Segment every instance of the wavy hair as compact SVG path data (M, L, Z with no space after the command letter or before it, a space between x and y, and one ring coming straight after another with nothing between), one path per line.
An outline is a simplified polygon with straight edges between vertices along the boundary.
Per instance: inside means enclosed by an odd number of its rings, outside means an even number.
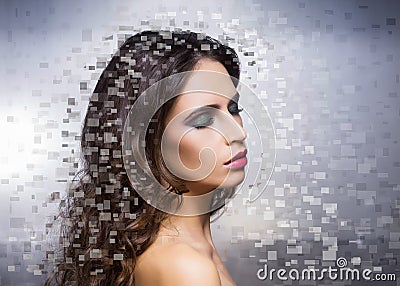
M127 38L109 62L99 79L91 96L82 128L81 145L81 154L82 168L76 175L78 183L69 189L66 198L62 200L58 218L60 222L60 254L55 261L55 267L46 280L45 285L134 285L134 269L137 257L145 251L155 240L162 222L169 215L152 206L142 199L131 185L122 158L122 133L130 109L141 93L154 83L173 74L193 70L198 61L203 58L209 58L220 62L227 70L230 76L239 78L240 69L238 57L235 51L217 40L203 34L186 31L144 31ZM167 170L160 154L160 144L146 144L145 149L150 168L157 180L163 179L171 185L170 190L180 194L186 191L181 182ZM164 104L156 113L146 133L146 142L160 142L164 120L174 101L173 99ZM203 49L204 45L208 45L209 49ZM148 132L151 128L158 132ZM215 214L219 208L210 213Z

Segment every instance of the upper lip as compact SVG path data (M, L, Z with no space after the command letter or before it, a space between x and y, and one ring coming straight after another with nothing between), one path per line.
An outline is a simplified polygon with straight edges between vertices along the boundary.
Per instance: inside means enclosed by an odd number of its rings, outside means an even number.
M247 149L244 149L244 150L238 153L228 161L223 164L227 164L233 161L246 156L247 152Z

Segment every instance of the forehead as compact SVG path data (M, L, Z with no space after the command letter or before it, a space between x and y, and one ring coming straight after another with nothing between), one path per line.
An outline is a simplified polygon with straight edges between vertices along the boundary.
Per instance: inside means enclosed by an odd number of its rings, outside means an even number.
M173 115L177 114L187 109L213 104L217 104L223 106L228 104L232 99L237 100L236 89L229 74L224 66L220 63L216 61L208 59L201 59L198 63L182 89L182 94L177 97L169 113Z

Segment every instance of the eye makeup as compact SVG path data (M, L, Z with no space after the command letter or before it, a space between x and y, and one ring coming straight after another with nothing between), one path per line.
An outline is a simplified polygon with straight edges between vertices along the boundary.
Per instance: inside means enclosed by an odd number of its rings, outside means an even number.
M210 125L214 122L214 117L210 112L206 112L199 115L193 120L191 121L190 126L196 128L196 129L200 129L206 127Z
M199 129L209 126L214 123L215 118L215 114L216 112L219 107L218 105L207 105L209 106L204 106L199 108L195 111L191 113L187 119L185 120L185 124L189 126L194 128Z
M215 109L221 109L221 106L217 104L212 104L204 106L195 109L184 121L184 123L189 126L199 129L206 127L214 123L215 117ZM229 102L227 107L229 112L233 115L238 115L244 109L239 109L237 102L240 94L236 93Z

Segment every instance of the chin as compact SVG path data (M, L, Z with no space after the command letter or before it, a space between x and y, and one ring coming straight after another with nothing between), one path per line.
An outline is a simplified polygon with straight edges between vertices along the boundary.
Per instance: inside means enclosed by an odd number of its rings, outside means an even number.
M236 171L231 173L226 179L226 180L219 185L218 188L230 188L238 186L241 182L242 183L245 177L245 175L244 170L242 171Z
M242 183L245 177L245 173L244 169L242 170L237 170L233 171L228 175L220 176L222 175L213 175L207 178L207 180L195 183L194 184L186 183L186 187L190 189L195 190L196 195L207 193L213 190L218 189L232 188L237 186ZM222 182L221 178L225 178Z

